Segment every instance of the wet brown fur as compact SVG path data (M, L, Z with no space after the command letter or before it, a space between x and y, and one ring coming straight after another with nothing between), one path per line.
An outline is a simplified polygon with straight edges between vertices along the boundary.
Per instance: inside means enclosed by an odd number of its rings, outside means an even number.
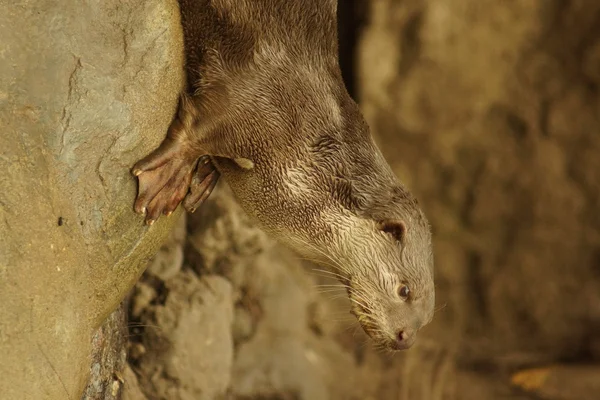
M180 0L189 81L188 94L183 96L178 116L171 128L167 139L178 146L173 156L182 162L181 182L170 201L175 206L187 189L195 160L207 154L233 191L241 206L266 231L303 255L330 267L348 288L353 310L365 330L380 345L392 349L409 348L419 329L432 319L434 298L433 262L429 224L412 195L399 183L377 147L357 106L346 91L338 65L335 0ZM401 284L409 284L411 296L407 299L398 298L397 291ZM395 234L383 231L384 223L396 226ZM402 344L397 341L398 331L409 335ZM155 206L161 202L154 200L147 207ZM139 168L140 182L145 171Z

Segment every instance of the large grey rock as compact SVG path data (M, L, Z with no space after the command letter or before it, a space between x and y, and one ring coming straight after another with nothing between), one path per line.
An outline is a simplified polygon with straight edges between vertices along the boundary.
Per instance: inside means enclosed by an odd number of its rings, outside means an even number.
M0 392L5 399L78 399L88 376L91 334L118 304L141 274L145 261L156 251L178 216L162 219L149 229L132 210L137 185L129 171L132 164L160 143L172 118L183 79L182 64L182 41L176 0L92 1L45 0L16 2L0 0L0 202Z

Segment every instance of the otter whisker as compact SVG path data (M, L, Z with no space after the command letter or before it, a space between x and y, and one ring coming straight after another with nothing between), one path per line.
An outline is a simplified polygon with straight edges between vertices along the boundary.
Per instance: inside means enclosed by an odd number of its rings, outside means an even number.
M340 282L344 282L348 281L348 277L343 276L343 275L328 271L314 269L311 273L316 276L323 278L331 279L334 278L338 281Z
M314 285L314 287L319 288L329 288L346 289L351 288L350 286L341 284L324 284L322 285Z
M343 284L336 285L316 285L316 287L323 287L334 288L349 289L353 292L353 296L359 299L355 301L351 298L350 300L354 302L369 312L373 312L371 305L366 299L355 291L351 286ZM314 250L333 262L337 266L339 270L344 271L345 269L335 260L318 248L314 248ZM335 272L328 271L322 270L318 271L323 272L330 274L343 280L347 279L340 274ZM356 286L357 288L361 288L368 291L370 288L363 284L358 283ZM310 248L314 247L308 243L303 243Z
M348 330L353 329L352 333L353 337L355 337L357 332L359 332L360 328L360 326L357 322L356 324L356 320L354 318L354 323L345 328L346 333Z
M320 295L332 300L342 298L347 299L347 295L338 291L324 291L320 292L316 292Z
M434 310L434 314L438 312L439 311L443 310L447 305L447 303L445 303L439 307L438 308Z
M334 279L338 280L342 279L338 277L333 275L327 275L322 273L314 272L310 272L310 274L318 278Z
M342 299L347 299L347 296L341 295L336 295L338 296L325 297L326 300L331 301ZM342 313L345 315L348 315L347 311L346 313Z
M313 269L313 271L316 271L326 275L323 276L330 276L346 280L348 278L338 273L321 269Z
M343 288L349 287L349 285L340 282L336 283L328 283L312 285L315 287L345 287Z
M351 302L359 306L360 308L359 310L353 309L353 313L361 324L364 324L368 322L367 319L368 314L372 313L372 310L366 308L361 304L355 300L351 299Z
M348 317L341 317L337 318L331 318L327 320L331 322L342 323L347 323L355 321L355 319Z
M161 326L154 324L150 324L138 322L131 322L126 325L129 327L153 327L158 328Z
M367 315L370 319L370 314L371 314L375 313L375 309L372 305L360 300L361 299L350 298L351 302L358 305L362 307L365 313L365 318Z
M333 264L334 267L337 267L337 269L348 274L348 275L352 275L351 271L349 271L347 267L342 266L340 262L339 261L334 259L330 254L328 254L323 250L312 244L307 242L302 239L301 240L302 244L303 244L312 250L321 255L326 259L330 260Z
M354 285L356 289L362 289L366 292L370 292L375 291L377 292L382 290L371 283L366 277L363 280L361 276L357 279L353 280L353 285Z
M336 293L343 294L347 297L347 288L341 287L319 287L314 290L318 293Z
M333 263L333 265L328 264L323 262L323 260L315 258L311 258L303 255L300 257L309 261L314 262L318 264L325 264L332 268L337 269L341 268L341 266L337 260L335 260L328 254L323 250L319 248L312 243L310 243L301 238L297 238L300 244L310 249Z
M364 309L370 312L373 312L373 310L369 307L359 301L358 300L354 298L350 298L350 301L360 306Z
M336 265L324 262L320 259L307 257L303 256L299 256L299 259L307 261L318 264L323 264L333 269L338 269L338 265L337 267Z
M387 355L391 352L390 351L385 345L381 344L377 344L374 346L373 347L376 351L378 353L381 355Z
M341 293L337 291L326 291L322 292L318 292L318 294L323 295L328 299L331 300L340 299L338 298L343 298L347 299L347 295L345 293Z
M359 300L369 305L375 306L375 303L374 303L367 299L363 297L360 293L355 290L351 288L351 297L357 298Z
M348 321L357 322L355 318L348 313L346 312L335 312L331 313L328 313L328 315L334 318L346 318Z
M326 293L346 293L338 288L318 288L317 287L316 292L321 294Z

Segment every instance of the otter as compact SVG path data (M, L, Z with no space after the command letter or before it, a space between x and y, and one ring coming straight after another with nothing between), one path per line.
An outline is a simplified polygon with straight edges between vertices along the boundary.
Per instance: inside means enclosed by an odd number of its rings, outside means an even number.
M169 215L181 202L190 213L201 206L221 177L226 181L243 210L266 232L298 253L332 270L347 290L353 313L365 331L378 346L393 350L407 349L414 343L417 332L433 318L435 292L430 224L413 195L399 182L374 141L359 108L346 91L338 61L337 0L179 0L183 26L188 84L181 96L177 113L161 146L133 166L132 171L140 183L134 207L151 224L162 214Z

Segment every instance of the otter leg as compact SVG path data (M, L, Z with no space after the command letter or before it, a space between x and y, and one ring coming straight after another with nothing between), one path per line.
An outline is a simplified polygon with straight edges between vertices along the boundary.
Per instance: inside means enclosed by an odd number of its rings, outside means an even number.
M194 134L193 130L197 119L196 114L196 109L186 96L182 95L177 117L170 126L166 137L159 147L146 157L135 164L132 170L133 174L138 177L139 185L138 195L134 205L134 210L139 213L146 213L146 223L150 225L162 214L170 215L186 196L192 184L192 191L186 208L194 210L207 198L219 179L219 175L209 158L199 153L198 149L190 139Z

